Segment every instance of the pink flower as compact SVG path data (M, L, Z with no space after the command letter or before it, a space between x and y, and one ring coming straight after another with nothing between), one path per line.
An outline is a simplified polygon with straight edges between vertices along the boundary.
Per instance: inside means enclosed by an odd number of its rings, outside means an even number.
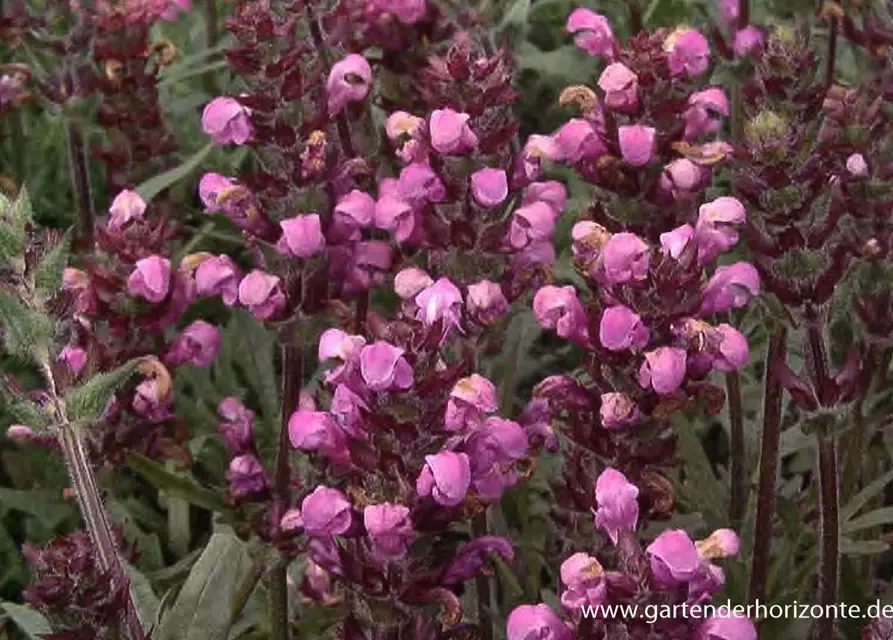
M708 538L696 542L695 546L700 556L705 559L721 558L737 555L740 549L740 539L733 529L723 528L714 531Z
M178 365L188 362L200 367L208 366L214 360L221 343L221 334L218 328L202 320L197 320L181 331L172 344L165 361L173 365Z
M206 213L213 213L224 209L218 202L218 196L233 187L235 183L231 179L219 174L212 172L204 173L199 182L199 195L205 207Z
M439 110L434 110L429 119L429 130L432 147L439 153L449 155L466 153L474 149L478 143L478 138L469 126L470 115L461 113L449 108Z
M245 144L252 134L252 129L249 110L235 99L228 97L217 97L207 104L202 114L202 129L217 144L224 144L233 143L239 145Z
M308 258L322 251L325 246L325 239L322 233L320 219L317 214L304 214L281 221L282 236L277 246L279 252L301 258Z
M560 215L564 209L567 199L567 191L562 183L554 180L542 182L534 182L529 185L526 190L521 203L523 207L536 202L543 202L549 205L553 210L556 216Z
M566 30L570 33L575 34L574 40L576 45L591 55L611 57L613 53L614 35L606 17L585 8L577 8L569 15L566 25Z
M413 298L425 289L434 284L433 279L423 270L413 267L408 267L397 273L394 280L394 290L401 299L406 300Z
M483 168L471 175L471 189L474 200L483 207L492 208L502 204L505 200L508 194L508 185L506 173L502 169L487 168Z
M127 284L130 295L141 297L152 303L159 303L167 297L170 289L171 267L169 259L156 255L136 261L136 267L129 277Z
M619 429L636 423L641 416L634 402L625 393L617 392L609 392L601 395L601 400L600 415L602 427L606 429Z
M650 259L650 253L648 245L640 238L633 233L621 232L611 236L602 249L602 256L605 281L610 284L622 284L635 280L643 280L647 277Z
M694 228L687 224L685 224L669 232L662 233L660 236L660 242L664 253L676 260L679 260L687 246L688 246L694 235Z
M466 454L449 451L443 451L437 454L426 456L424 466L416 482L416 492L421 496L431 495L439 505L451 507L456 506L464 500L471 482L471 472L469 459Z
M683 116L685 124L684 139L691 140L702 134L714 134L720 129L721 117L729 115L729 103L726 94L722 88L716 87L710 87L704 90L694 93L688 99L688 107Z
M349 102L364 100L370 89L372 80L372 71L370 65L363 56L356 54L349 54L343 59L333 65L329 74L326 87L329 117L334 116L341 112Z
M549 239L554 231L557 214L546 202L535 202L515 210L512 216L508 234L508 242L514 249L522 249L532 244Z
M280 278L260 270L253 270L241 280L239 287L239 301L248 308L251 313L259 319L268 319L277 315L282 311L286 303L285 295L282 290Z
M574 165L584 159L596 159L605 154L607 150L601 136L590 121L582 118L573 118L560 127L554 137L554 144L553 157L548 159L563 160Z
M652 387L659 395L670 395L683 383L686 371L686 352L680 348L664 346L645 354L645 360L642 364L639 371L639 382L643 388Z
M230 462L226 475L229 485L230 492L235 499L242 499L263 493L268 487L266 472L260 460L254 454L244 454L233 458Z
M681 158L673 161L666 166L660 178L659 185L661 190L675 197L693 192L698 188L705 176L704 172L697 164L686 158Z
M496 411L498 407L497 397L495 385L487 379L477 374L472 374L472 376L461 379L456 383L448 399L444 422L444 428L448 431L459 431L468 427L472 428L481 424L484 419L484 415Z
M720 23L725 27L731 26L733 22L737 20L739 9L739 0L719 0L719 13Z
M639 125L626 125L618 127L618 135L620 148L623 159L633 167L641 167L647 165L653 156L655 148L656 132L655 128Z
M512 610L507 620L506 640L570 640L574 637L571 631L546 603L535 605L521 605Z
M566 587L561 596L561 604L570 611L579 611L582 606L595 606L604 602L606 593L606 586L603 577L604 573L602 567L597 559L583 552L578 552L566 559L560 567L561 580Z
M607 108L625 112L635 111L638 106L638 76L622 63L612 63L605 68L598 81L598 85L605 93L604 103Z
M734 38L733 49L736 56L740 57L744 57L762 48L765 38L763 32L758 28L752 25L751 25L737 31Z
M740 613L734 612L725 606L718 609L716 613L701 624L692 640L758 640L757 631L752 621Z
M723 313L733 308L740 308L746 305L750 298L759 294L760 290L760 281L758 272L752 265L746 262L739 262L734 264L718 267L704 288L699 315L708 315L716 313Z
M11 441L23 444L27 444L34 440L37 436L33 430L26 425L16 424L9 426L6 432L6 437Z
M328 412L305 409L299 409L290 416L288 424L289 439L294 448L305 451L319 451L334 463L346 466L349 462L349 454L346 436L334 419Z
M363 379L370 389L374 391L387 391L408 389L413 384L413 373L411 367L403 357L404 350L396 347L384 341L378 341L370 345L363 347L360 353L360 370Z
M361 236L360 230L373 225L376 202L369 194L355 189L341 196L335 206L332 224L329 231L329 237L333 243L350 242L359 240Z
M715 327L721 336L721 340L714 355L713 364L714 369L721 372L729 372L738 370L747 364L749 357L749 350L746 337L733 327L724 323Z
M114 199L109 209L110 215L107 225L109 230L115 232L119 231L130 222L134 220L141 220L147 207L146 203L136 191L128 190L122 190Z
M586 313L577 296L576 289L570 285L560 287L549 285L539 289L535 295L533 303L534 314L538 322L544 329L555 330L558 335L570 339L578 339L588 334Z
M363 512L364 524L370 541L372 545L373 554L380 558L400 557L405 555L409 543L415 535L409 515L410 511L406 506L387 503L366 506Z
M695 578L701 570L703 561L697 551L694 543L684 530L668 530L661 533L646 549L652 574L657 584L663 587L674 587L688 582Z
M595 496L597 507L595 514L595 526L603 529L616 546L621 531L635 531L639 514L638 497L639 491L637 487L628 481L624 475L615 469L609 467L602 472L596 481Z
M351 505L341 491L320 485L310 494L303 499L301 506L301 519L307 535L316 536L324 536L341 535L349 529L352 521Z
M195 279L198 296L220 296L227 306L233 306L238 299L238 290L241 277L241 272L228 255L219 255L204 260L197 268L195 272Z
M245 407L239 399L232 397L226 397L218 404L217 412L221 419L218 425L218 431L226 443L231 456L236 456L248 452L252 445L252 438L254 419L254 413Z
M389 11L397 16L398 20L404 24L408 25L412 25L420 21L427 14L427 4L426 0L392 0L386 4Z
M172 21L176 19L180 13L189 11L192 7L191 0L170 0L168 3L166 8L161 15L161 18L166 21Z
M709 64L709 44L705 37L698 31L694 29L677 29L666 38L664 48L667 53L667 60L670 73L675 76L684 74L691 78L705 72Z
M529 447L528 437L523 428L516 422L493 416L487 418L481 426L475 429L466 437L462 446L469 457L472 474L473 484L478 495L493 500L498 500L506 488L514 485L519 480L513 464L524 457Z
M605 310L601 318L599 335L602 346L611 351L622 351L630 349L639 349L647 345L650 338L650 331L643 323L639 315L623 305L616 305Z
M443 319L445 327L458 325L462 302L462 295L458 288L447 278L441 278L416 295L415 302L419 309L416 318L429 328Z
M394 233L395 240L400 244L410 239L417 226L417 215L409 203L398 196L388 194L381 196L375 204L374 217L376 227Z
M728 250L738 242L739 236L735 227L746 222L746 212L743 204L734 197L720 197L708 203L701 205L697 222L695 226L695 239L699 248L699 263L704 264L721 253Z
M366 344L366 339L359 335L350 335L340 329L330 328L323 332L320 338L318 346L318 360L323 361L330 359L339 359L343 361L351 360L359 356L361 350Z
M78 376L83 369L87 362L88 356L86 350L76 345L66 345L59 354L58 361L66 364L73 375Z
M400 196L413 205L422 205L429 202L435 203L443 201L446 196L446 191L442 181L428 164L422 163L412 163L401 170L398 183Z
M499 318L504 315L508 308L508 302L500 286L494 282L483 280L469 286L466 298L466 309L470 317L477 322L485 326L491 325Z
M847 158L846 167L851 177L858 178L865 177L868 173L868 166L864 158L861 154L852 154Z

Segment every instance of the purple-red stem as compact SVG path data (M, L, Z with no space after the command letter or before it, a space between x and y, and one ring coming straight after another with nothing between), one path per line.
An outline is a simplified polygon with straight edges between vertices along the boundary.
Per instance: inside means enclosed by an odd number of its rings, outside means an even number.
M786 360L787 328L779 324L773 331L769 343L764 378L765 384L763 410L763 425L759 469L759 475L754 537L748 598L750 603L765 599L767 577L770 558L776 495L775 490L780 441L783 389L780 372Z
M480 629L479 640L494 640L494 622L492 616L490 582L486 574L480 573L475 578L475 584L477 599L478 622ZM476 538L488 535L487 512L483 511L472 518L472 530Z
M818 471L819 479L821 547L819 585L821 604L826 612L838 604L838 588L840 564L839 497L837 447L836 436L832 434L824 434L820 436L818 451ZM831 616L821 616L816 623L817 640L835 640L836 619Z
M219 40L218 25L218 13L217 0L204 0L204 5L206 37L206 46L208 50L213 50L217 45ZM217 92L216 73L212 70L205 73L203 81L206 92L211 96L215 96Z
M726 382L730 423L730 519L733 527L737 527L744 518L747 499L746 443L744 431L743 409L739 373L731 372L726 375Z

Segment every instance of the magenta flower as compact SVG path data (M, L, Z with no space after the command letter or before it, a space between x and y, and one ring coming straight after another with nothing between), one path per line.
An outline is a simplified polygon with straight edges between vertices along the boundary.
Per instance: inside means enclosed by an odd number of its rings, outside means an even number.
M351 504L341 491L320 485L310 494L303 499L301 506L301 519L307 535L316 536L324 536L341 535L349 529L352 521Z
M645 354L645 359L640 368L638 376L640 385L645 388L652 387L659 395L667 395L671 394L680 387L684 379L686 371L686 352L680 348L664 346Z
M488 167L476 171L471 177L471 190L474 200L480 205L487 208L493 208L503 203L508 195L508 183L505 171Z
M241 146L251 137L252 133L249 110L234 98L226 97L217 97L207 104L202 115L202 129L217 144L224 144L233 143Z
M370 89L372 80L372 70L369 64L363 56L356 54L349 54L343 59L333 65L329 74L326 87L328 111L330 117L336 115L342 111L349 102L361 101L366 97Z
M336 221L345 227L352 229L361 229L369 227L373 224L376 200L365 192L355 189L339 198L334 211Z
M660 242L664 253L676 260L678 260L694 236L694 228L687 224L685 224L671 231L660 234Z
M195 279L197 294L203 296L220 296L227 306L233 306L238 299L238 291L241 278L241 272L229 256L225 255L220 255L206 259L200 263L195 272Z
M688 99L688 107L683 116L685 124L684 139L691 140L702 134L714 134L720 129L721 117L729 115L729 103L726 94L722 88L716 87L710 87L704 90L691 94Z
M733 47L734 54L739 57L745 57L762 48L765 38L763 31L753 25L749 25L744 28L737 31L734 38Z
M602 427L606 429L618 429L637 423L641 416L637 407L630 397L624 393L618 392L609 392L601 395L601 400L600 415Z
M605 68L598 80L598 86L605 92L604 103L607 108L623 112L635 111L638 106L638 76L622 63L612 63Z
M638 498L639 490L636 486L629 482L623 474L616 470L609 467L602 472L596 481L595 492L595 500L597 504L595 515L595 526L603 529L616 546L621 531L635 531L639 514Z
M244 454L233 458L230 462L226 475L229 485L230 492L234 498L241 499L260 494L266 491L268 485L266 473L259 459L254 454Z
M718 267L704 288L699 315L708 315L716 313L723 313L733 308L740 308L746 305L750 298L759 294L760 290L760 279L757 270L750 264L745 261Z
M534 297L533 308L537 321L544 329L555 330L559 336L570 339L576 339L588 335L586 313L577 296L576 289L570 285L560 287L549 285L538 290Z
M729 372L738 370L745 366L749 359L749 350L746 337L733 327L724 323L716 327L722 338L714 355L713 368L721 372Z
M343 431L329 413L302 408L297 410L290 416L288 424L288 432L291 445L297 449L305 451L319 451L334 463L346 466L349 462L349 454L347 440Z
M496 388L494 384L486 378L477 374L473 374L469 377L460 379L454 386L448 399L444 424L444 428L448 431L458 431L468 427L475 427L483 423L484 415L496 411L498 407Z
M639 125L623 125L618 128L619 145L623 159L633 167L641 167L647 165L653 156L655 150L656 132L655 128Z
M387 272L391 265L392 259L392 251L389 243L378 241L362 241L351 247L343 254L347 273L344 284L345 292L353 293L384 284Z
M557 217L563 211L567 200L567 192L563 184L554 180L542 182L534 182L529 185L526 190L522 202L522 207L537 202L544 202L549 205Z
M486 279L468 286L466 298L466 309L469 316L475 321L485 326L489 326L505 314L508 308L508 302L499 284Z
M517 158L513 167L513 179L522 185L537 178L541 172L541 165L544 158L548 160L557 161L564 160L567 155L561 148L556 137L552 136L546 136L534 134L529 137Z
M444 184L430 166L424 163L412 163L401 170L398 183L400 195L411 204L415 206L420 206L430 202L435 203L443 201L446 196L446 190Z
M413 385L413 370L403 357L404 350L394 346L384 341L378 341L370 345L364 346L360 353L360 371L363 379L370 389L374 391L388 391L408 389Z
M366 344L365 338L358 335L350 335L340 329L330 328L323 332L320 338L318 349L318 357L320 361L336 358L343 360L348 360L358 356L361 350Z
M556 213L551 206L544 202L535 202L517 209L513 212L508 233L508 242L514 249L522 249L532 244L549 239L554 231L555 225Z
M239 399L232 397L226 397L218 404L217 412L221 419L218 425L218 430L226 444L231 456L235 457L249 451L252 445L252 437L254 422L254 413L245 407Z
M704 264L723 252L727 251L738 242L739 236L735 226L742 224L746 221L746 212L743 204L734 197L721 197L702 205L699 209L699 215L695 227L695 239L699 247L698 258L700 263Z
M752 621L740 613L733 612L726 607L721 607L716 613L701 624L693 637L693 640L758 640L757 631Z
M522 605L515 608L508 616L506 634L508 640L570 640L574 637L571 631L546 603L536 605Z
M159 303L167 297L170 289L171 273L170 260L157 255L153 255L136 262L135 269L130 275L127 282L128 291L130 295L144 298L152 303Z
M241 280L238 291L240 303L246 306L255 317L262 320L271 318L279 314L285 307L286 299L281 287L281 281L278 277L260 270L254 269Z
M493 416L488 417L480 427L474 430L466 437L462 446L469 457L473 482L476 491L480 496L496 501L506 488L514 485L517 481L518 477L513 465L524 457L529 447L528 435L517 422Z
M622 232L613 235L605 244L602 250L602 261L605 281L610 284L621 284L636 280L642 280L647 277L650 259L650 253L648 245L640 238L633 233Z
M58 357L58 362L64 362L74 376L78 376L83 369L87 362L88 356L86 350L76 345L66 345L61 351Z
M623 305L616 305L605 310L601 318L599 335L602 346L612 351L621 351L629 349L638 349L647 345L650 338L650 331L644 324L639 315Z
M394 290L401 299L406 300L413 298L425 289L434 284L433 279L424 271L415 267L409 267L403 269L396 274L394 281Z
M575 35L574 41L577 46L593 56L606 56L609 60L612 56L615 39L608 21L605 16L584 8L576 8L568 17L565 30Z
M846 163L846 167L851 177L858 178L865 177L868 173L868 166L863 156L857 153L858 154L853 154L848 157Z
M701 572L703 560L698 553L694 543L684 530L668 530L663 532L646 548L652 575L656 583L662 587L674 587L692 580Z
M718 4L720 22L724 27L728 27L732 26L733 22L737 20L739 9L739 4L738 0L720 0Z
M202 320L197 320L182 330L174 340L166 356L166 362L176 366L187 362L202 367L207 366L214 360L221 343L221 332L217 327Z
M316 213L297 216L281 221L282 236L277 246L280 253L292 255L299 258L308 258L322 251L325 246L325 239L322 233L320 219Z
M665 167L659 181L659 186L662 191L676 196L693 192L698 188L705 176L705 172L697 164L686 158L681 158L673 161Z
M443 319L445 328L458 324L462 305L462 296L460 290L447 278L443 277L416 295L415 302L418 307L417 319L425 326L430 328Z
M605 602L606 586L603 578L603 569L597 559L583 552L578 552L566 559L561 565L560 570L561 581L565 584L565 589L561 595L561 604L570 611L579 611L582 606L594 606Z
M597 159L606 153L607 149L601 136L590 121L582 118L573 118L560 127L554 136L554 144L556 148L552 152L558 151L548 159L562 160L575 164L584 159Z
M115 232L119 231L130 222L134 220L141 220L145 212L147 206L145 201L136 191L130 190L123 190L116 195L109 209L110 216L107 225L109 230Z
M437 454L426 456L424 466L416 482L416 492L421 496L431 495L438 504L451 507L459 505L465 498L471 482L471 471L469 459L466 454L449 451L443 451Z
M16 424L9 426L6 432L6 438L13 442L25 444L32 442L37 436L33 430L26 425Z
M470 116L465 113L461 113L449 108L432 111L429 120L429 131L432 147L439 153L446 155L455 155L467 153L475 148L479 141L469 124Z
M694 29L677 29L666 38L664 48L667 53L667 60L670 73L675 76L684 74L691 78L705 72L709 64L709 44L706 38L698 31Z
M396 241L402 243L410 239L417 226L417 217L413 208L407 201L396 195L387 194L381 196L375 204L374 217L375 227L392 232Z
M415 534L409 515L410 511L406 506L387 503L366 506L363 511L364 525L371 543L373 554L380 558L400 557L405 555L408 546Z
M202 175L198 188L200 198L204 205L206 213L213 213L224 210L218 202L218 197L225 192L234 187L234 181L220 174L209 172Z
M418 22L424 17L427 12L427 4L426 0L394 0L387 3L388 11L394 14L401 23L408 25L412 25Z

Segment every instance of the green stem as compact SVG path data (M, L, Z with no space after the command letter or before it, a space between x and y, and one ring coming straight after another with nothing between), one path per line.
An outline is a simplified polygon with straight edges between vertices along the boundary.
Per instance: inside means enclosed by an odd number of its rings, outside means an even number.
M288 592L287 579L288 559L280 558L273 567L270 578L270 595L269 600L271 640L288 640L290 636L290 630L288 608Z

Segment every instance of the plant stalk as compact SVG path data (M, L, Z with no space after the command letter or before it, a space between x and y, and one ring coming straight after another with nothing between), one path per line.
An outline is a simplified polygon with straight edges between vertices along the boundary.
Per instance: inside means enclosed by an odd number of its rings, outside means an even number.
M93 199L85 141L81 124L66 116L65 129L66 133L71 186L76 218L77 245L83 247L91 247L94 230L94 210Z
M748 597L748 601L752 604L759 600L765 600L767 578L770 558L773 524L775 513L775 489L778 464L783 392L780 369L786 362L787 328L779 323L774 329L770 338L766 361L764 380L763 428L761 438L761 444L755 526Z
M487 575L480 573L475 578L475 584L477 599L477 606L478 622L480 629L479 640L494 640L494 623L492 615L492 608L490 582ZM472 517L472 530L475 538L488 535L487 511L486 510Z
M207 50L214 50L219 42L218 22L218 13L217 0L204 0L205 36ZM215 72L211 70L205 73L203 77L203 82L205 90L209 95L214 96L217 94L217 85Z
M746 441L744 431L744 424L740 380L740 375L735 371L726 374L726 381L730 426L730 506L729 510L730 520L734 528L738 528L743 520L745 512L747 499Z
M834 82L834 78L836 58L838 22L836 17L831 16L828 21L828 45L824 83L826 89L830 88Z
M839 480L836 435L821 435L818 448L818 473L819 479L821 548L820 555L819 593L820 603L826 611L838 604L838 589L840 565L839 496ZM832 616L822 616L816 621L817 640L834 640L836 636L836 619Z

